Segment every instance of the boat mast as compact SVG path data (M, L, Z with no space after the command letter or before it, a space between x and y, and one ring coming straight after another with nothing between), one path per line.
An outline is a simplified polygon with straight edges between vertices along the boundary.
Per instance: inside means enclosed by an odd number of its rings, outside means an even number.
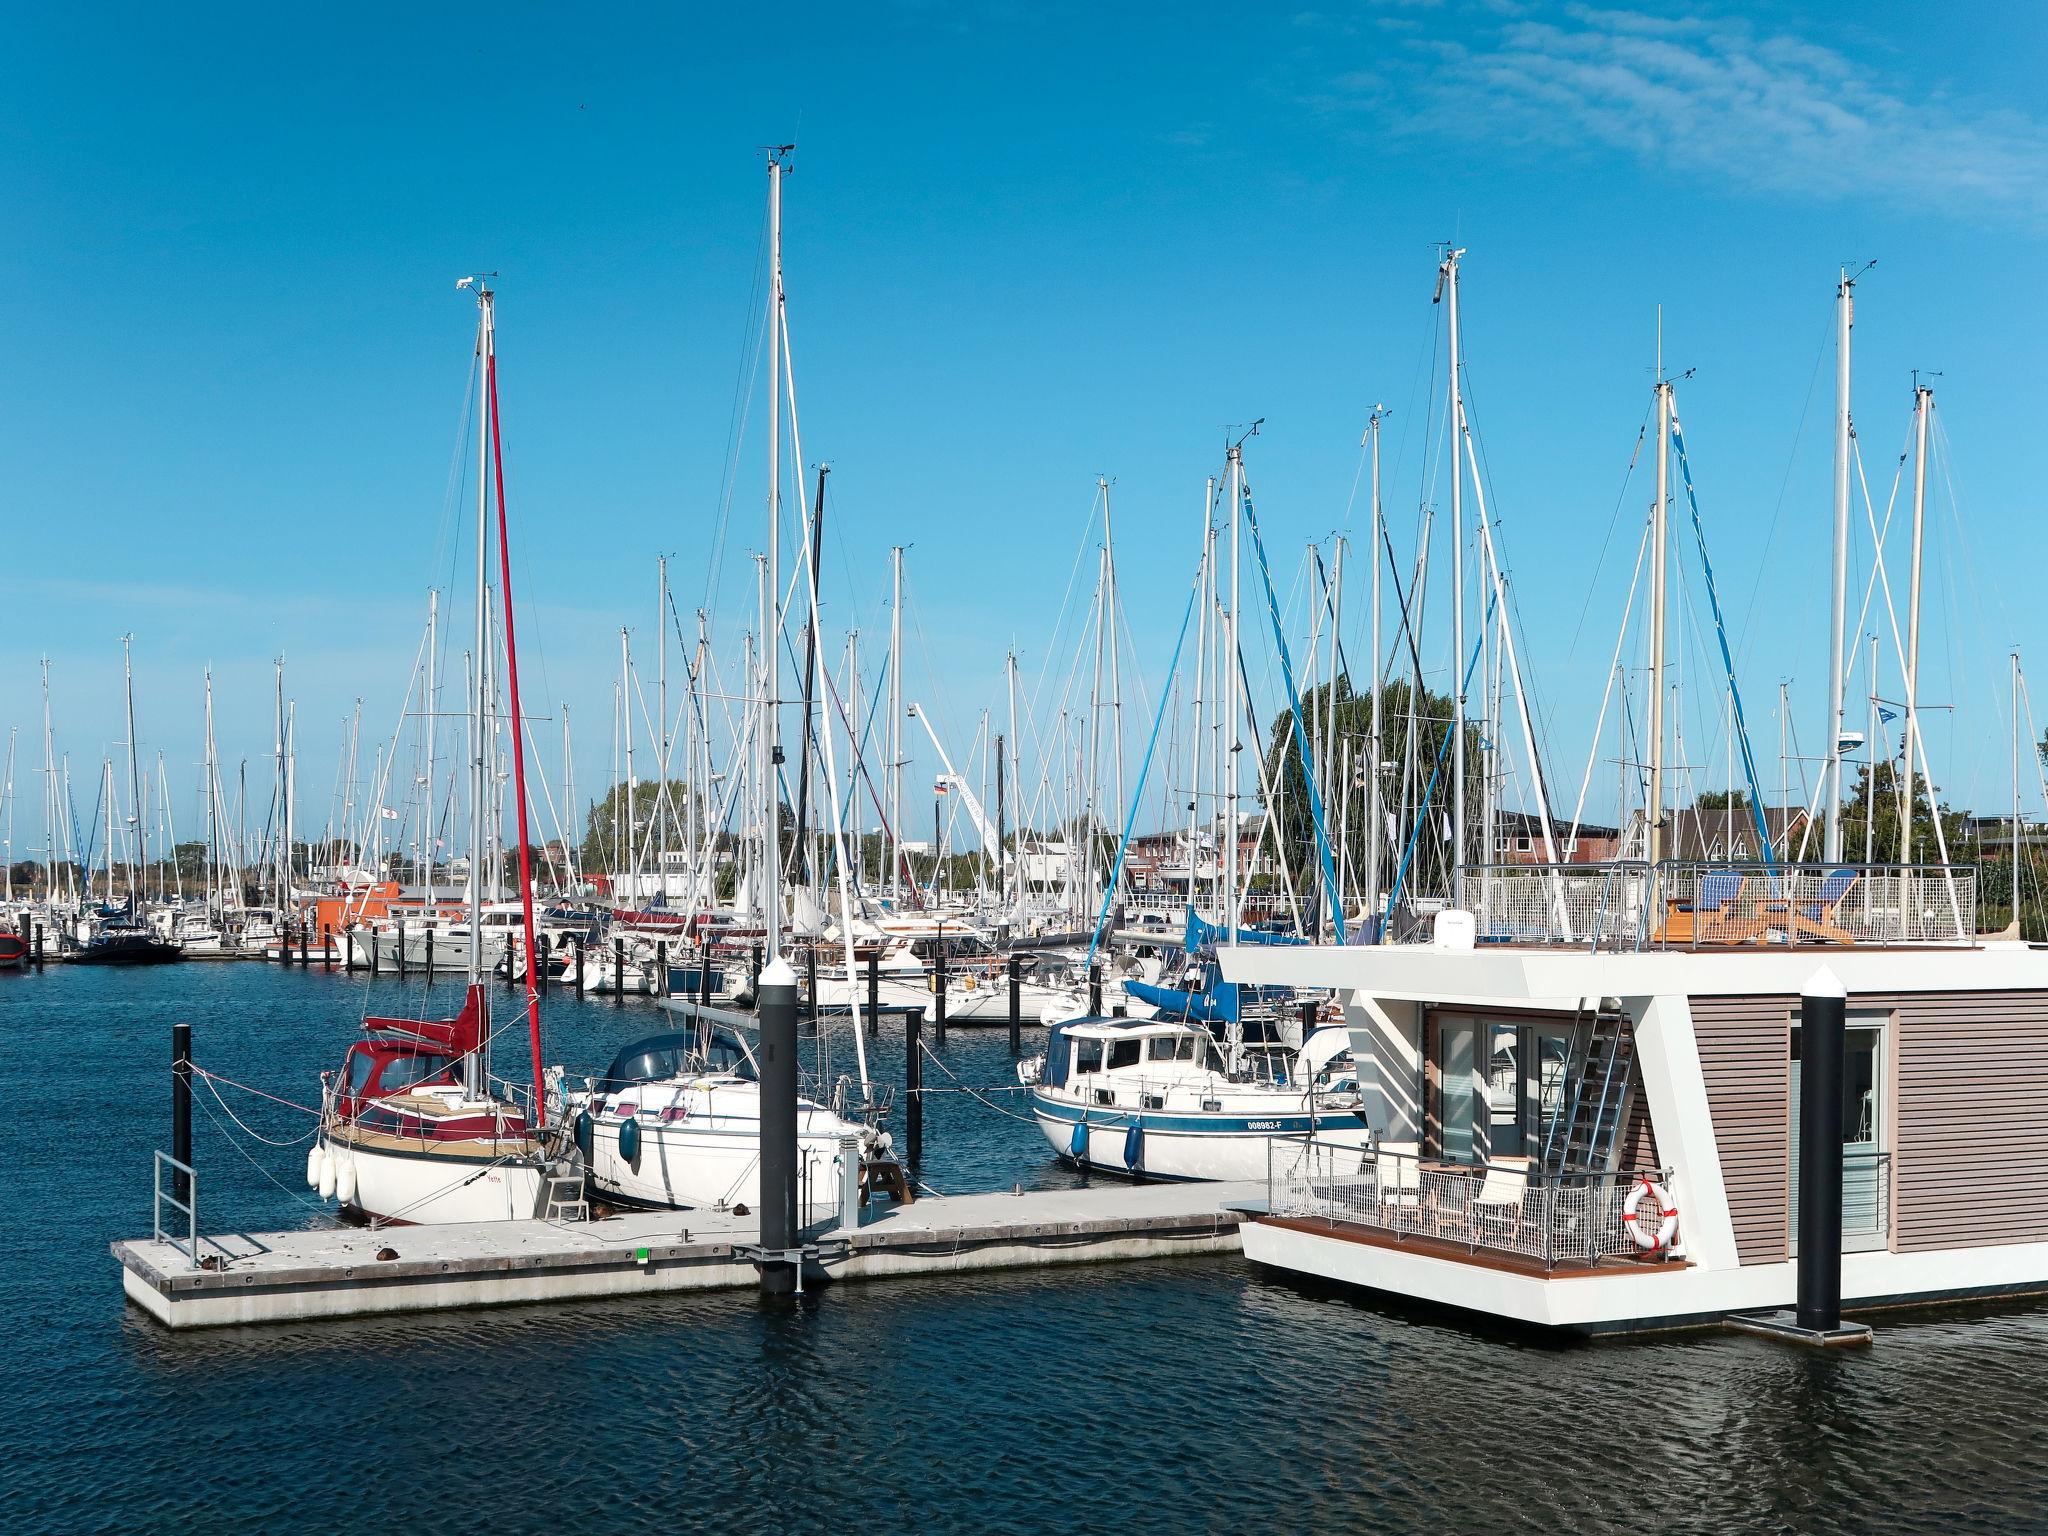
M622 626L620 630L621 650L621 714L624 736L625 800L618 813L622 818L626 882L625 887L636 904L643 900L638 884L640 843L637 834L637 808L638 790L632 722L634 685L630 656L629 631Z
M1462 248L1449 248L1439 268L1439 295L1448 294L1448 384L1452 456L1451 469L1453 654L1452 658L1454 694L1451 789L1452 805L1452 904L1461 908L1465 905L1466 811L1466 689L1462 495L1463 453L1458 277Z
M1660 317L1655 408L1657 437L1655 501L1652 510L1652 547L1648 724L1648 769L1645 815L1645 858L1653 873L1664 854L1662 824L1665 786L1665 699L1670 417L1672 405L1671 387L1661 376L1661 321Z
M1322 803L1326 806L1337 806L1336 724L1338 707L1337 687L1341 657L1339 633L1342 619L1345 539L1340 535L1334 541L1331 581L1331 610L1324 732L1321 769ZM1343 912L1342 892L1346 851L1340 836L1334 870L1336 888L1332 895L1331 925L1333 934Z
M783 281L781 247L781 180L792 145L783 145L769 151L769 282L767 323L770 343L766 568L766 604L762 626L763 798L765 920L764 953L769 963L780 957L782 934L778 771L781 761L778 700L781 641L779 543L780 434L783 351Z
M660 786L655 809L657 835L654 843L658 886L665 900L667 892L667 864L662 856L668 849L668 787L670 779L670 734L666 664L668 591L666 576L666 556L658 556L658 605L655 632L657 643L657 724Z
M1202 774L1205 665L1209 651L1209 595L1212 587L1214 483L1211 477L1204 494L1202 551L1198 582L1197 644L1194 655L1193 727L1190 738L1191 778L1187 840L1188 881L1186 901L1192 910L1198 906L1197 882Z
M1238 617L1241 592L1240 569L1240 531L1242 504L1241 443L1233 443L1228 450L1229 500L1231 515L1230 545L1231 585L1226 652L1229 741L1229 766L1225 791L1226 809L1225 920L1230 944L1237 944L1241 904L1238 893L1239 835L1239 791L1242 715L1241 670L1237 663L1239 652Z
M1113 827L1118 837L1122 837L1127 815L1124 745L1121 723L1121 703L1119 625L1120 600L1115 561L1109 482L1104 478L1101 482L1103 501L1104 530L1105 616L1107 625L1110 668L1110 710L1115 790Z
M1851 427L1850 400L1854 277L1843 267L1837 290L1837 348L1832 567L1829 643L1830 664L1828 730L1824 776L1825 813L1823 859L1834 865L1842 860L1842 734L1845 722L1845 636L1849 526Z
M887 781L888 832L891 844L890 879L892 907L900 908L902 897L901 871L902 865L901 774L902 762L901 635L903 546L894 546L891 551L892 589L890 648L888 668L890 688Z
M423 831L421 840L425 848L425 883L428 899L432 901L435 833L434 800L437 765L435 743L439 714L438 589L429 588L428 671L424 696L426 703L426 772Z
M479 317L476 346L479 402L473 658L471 666L470 731L470 851L465 888L469 935L467 981L471 989L481 988L483 975L483 936L481 919L483 863L486 853L486 658L488 645L488 578L490 454L490 414L488 372L492 350L493 294L482 277L475 280ZM487 1079L488 1030L481 1048L464 1062L469 1091L478 1093Z
M2011 654L2012 724L2010 748L2011 756L2012 806L2010 852L2010 877L2012 921L2017 926L2020 916L2020 871L2021 811L2019 765L2020 760L2019 709L2020 669L2019 653L2016 648Z
M1384 824L1380 765L1382 731L1381 642L1382 616L1381 576L1383 543L1380 474L1381 426L1386 413L1383 405L1376 405L1369 417L1368 434L1371 467L1370 512L1371 529L1370 668L1370 736L1365 766L1368 777L1367 877L1365 894L1375 913L1381 912L1381 868L1380 841ZM1375 936L1384 939L1383 919L1374 923Z
M135 827L135 840L131 845L129 884L131 899L136 894L142 872L147 866L147 832L146 809L142 796L136 744L131 648L133 634L125 634L122 639L124 654L124 683L126 707L128 764L131 794L131 805Z
M1010 759L1009 787L1011 795L1020 796L1020 812L1022 808L1021 752L1017 712L1017 670L1015 653L1013 648L1006 656L1006 677L1009 729L1007 742ZM1007 911L1013 911L1023 900L1023 868L1020 861L1016 871L1017 884L1013 902L1011 880L1011 859L1007 848L999 848L1003 886L1003 901ZM1020 853L1026 841L1021 815L1015 832Z
M1906 762L1907 782L1899 852L1900 863L1914 863L1911 853L1916 796L1914 785L1921 763L1917 692L1922 582L1922 565L1929 424L1932 406L1932 388L1915 383L1915 454L1907 651L1905 670ZM1939 813L1933 802L1933 785L1928 783L1930 813L1939 822Z

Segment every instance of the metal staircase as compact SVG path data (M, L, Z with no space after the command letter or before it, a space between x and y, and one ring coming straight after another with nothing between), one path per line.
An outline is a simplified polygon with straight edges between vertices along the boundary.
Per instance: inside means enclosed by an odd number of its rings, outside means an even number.
M1543 1172L1552 1178L1612 1172L1615 1168L1634 1095L1636 1066L1632 1024L1623 1013L1596 1014L1581 1049L1567 1062L1562 1109L1546 1132L1542 1161Z

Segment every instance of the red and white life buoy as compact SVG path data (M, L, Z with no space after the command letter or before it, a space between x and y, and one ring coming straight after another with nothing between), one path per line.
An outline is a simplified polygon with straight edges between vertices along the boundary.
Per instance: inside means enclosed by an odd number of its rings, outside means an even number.
M1646 1177L1638 1181L1624 1201L1622 1212L1623 1223L1638 1248L1645 1251L1660 1251L1669 1246L1677 1230L1678 1212L1670 1193L1664 1186ZM1650 1209L1642 1209L1645 1196L1650 1200Z

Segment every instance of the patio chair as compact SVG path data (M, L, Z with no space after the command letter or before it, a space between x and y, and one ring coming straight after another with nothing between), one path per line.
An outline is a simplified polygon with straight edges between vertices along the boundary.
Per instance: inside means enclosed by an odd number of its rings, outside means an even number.
M1827 872L1822 879L1817 900L1797 905L1789 915L1794 938L1817 942L1848 945L1856 942L1855 936L1841 925L1838 915L1842 903L1860 879L1860 872L1851 868L1838 868Z
M1499 1156L1488 1162L1484 1183L1470 1206L1475 1240L1483 1233L1498 1233L1509 1246L1518 1238L1533 1159L1526 1156Z
M1748 883L1745 876L1736 870L1709 870L1701 876L1694 914L1693 940L1697 943L1750 943L1763 936L1766 926L1765 915L1756 903L1744 904L1741 899Z
M1376 1150L1377 1184L1381 1207L1416 1208L1421 1205L1420 1143L1411 1141L1380 1141Z

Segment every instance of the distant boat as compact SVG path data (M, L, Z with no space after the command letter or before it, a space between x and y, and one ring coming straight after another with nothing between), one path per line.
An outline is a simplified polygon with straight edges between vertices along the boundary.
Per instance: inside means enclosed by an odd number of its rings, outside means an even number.
M29 961L30 953L28 942L16 933L0 929L0 970L20 969L26 967Z
M74 964L115 965L148 965L175 962L185 958L182 945L158 937L147 928L131 925L106 924L93 933L69 958Z

